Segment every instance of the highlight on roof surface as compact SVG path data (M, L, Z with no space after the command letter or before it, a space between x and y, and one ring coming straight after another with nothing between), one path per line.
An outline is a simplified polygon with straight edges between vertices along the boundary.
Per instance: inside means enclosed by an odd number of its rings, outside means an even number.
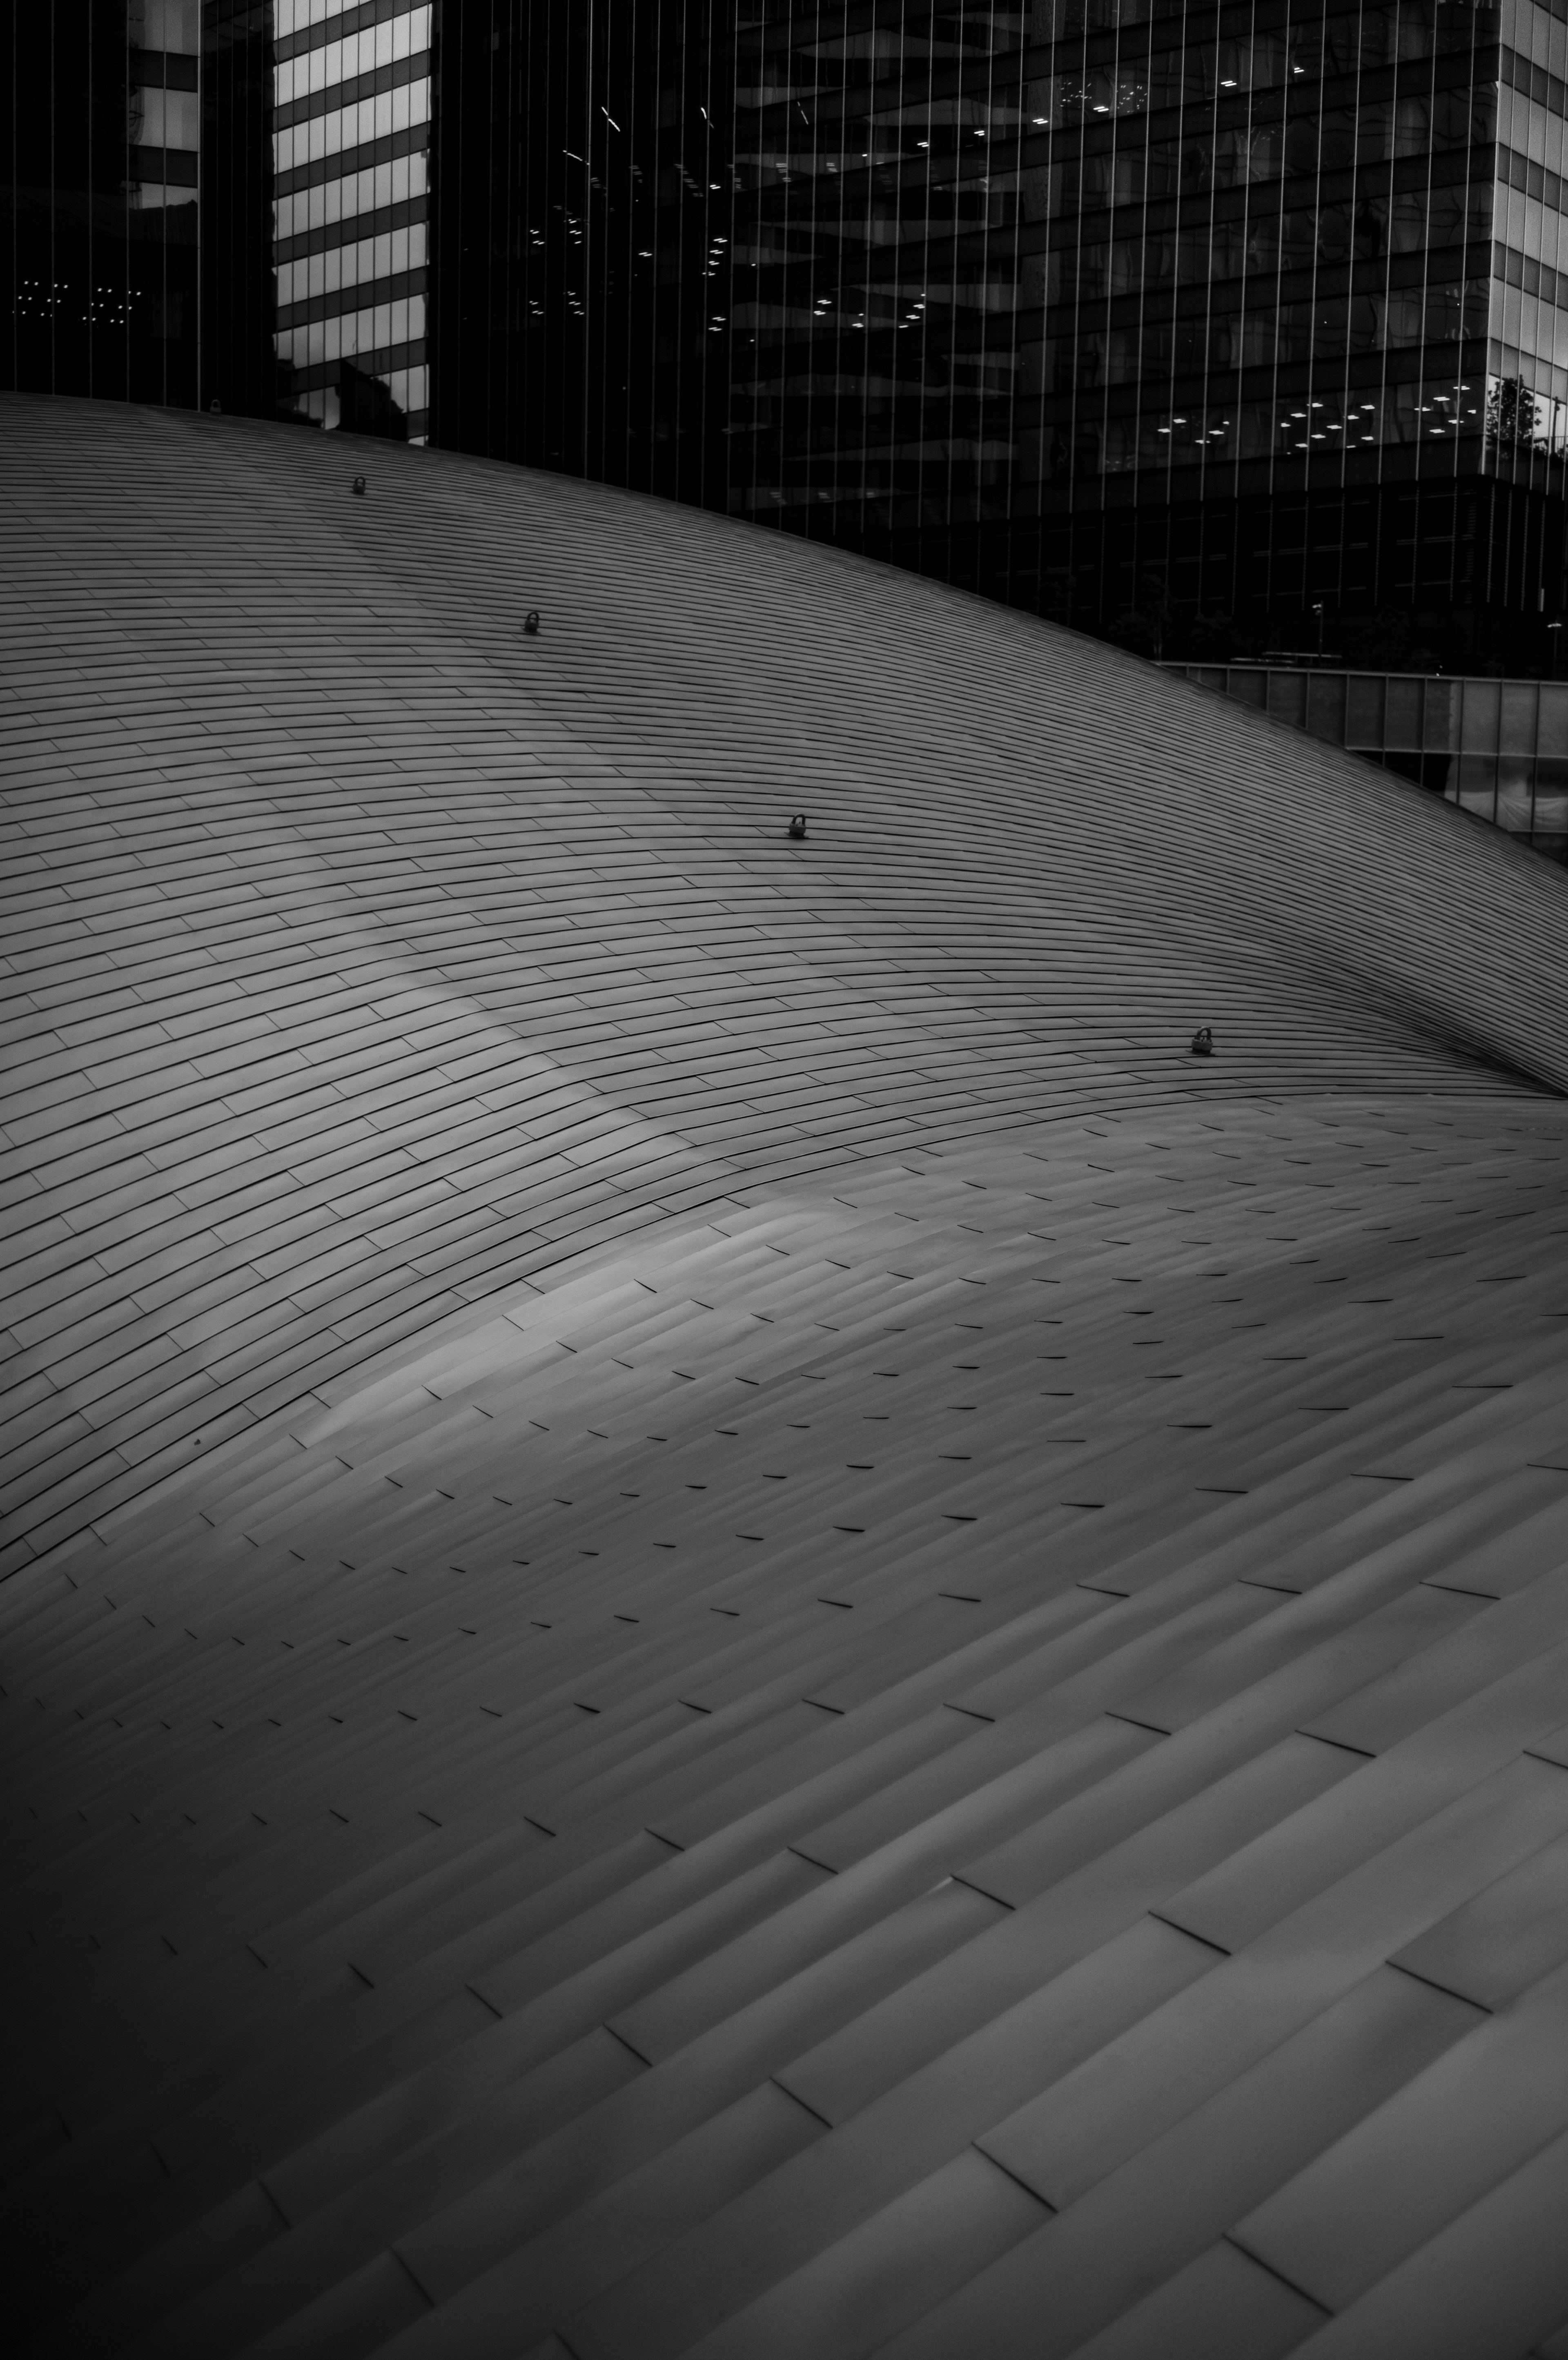
M365 446L228 419L10 398L4 403L7 1062L4 1699L12 2072L5 2150L16 2309L38 2353L641 2360L774 2355L1555 2360L1568 2348L1568 878L1419 790L1032 618L808 544L568 480L377 445L367 498L348 496Z

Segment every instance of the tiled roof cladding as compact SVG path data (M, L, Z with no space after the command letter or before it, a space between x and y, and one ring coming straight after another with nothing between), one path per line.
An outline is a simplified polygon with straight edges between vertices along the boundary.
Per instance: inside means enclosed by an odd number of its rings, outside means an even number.
M1023 2355L1548 2354L1568 2314L1563 2238L1568 1613L1563 878L1446 805L1106 650L905 575L563 479L229 421L22 400L6 402L9 814L11 1579L3 1588L10 2020L27 2026L6 2102L13 2301L43 2352L279 2355Z

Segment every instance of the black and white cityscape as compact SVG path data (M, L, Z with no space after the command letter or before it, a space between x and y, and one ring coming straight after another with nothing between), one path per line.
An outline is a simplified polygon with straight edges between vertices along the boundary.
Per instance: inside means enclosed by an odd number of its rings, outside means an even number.
M1568 0L4 0L0 169L0 1964L12 2032L0 2143L14 2348L60 2360L1568 2360Z

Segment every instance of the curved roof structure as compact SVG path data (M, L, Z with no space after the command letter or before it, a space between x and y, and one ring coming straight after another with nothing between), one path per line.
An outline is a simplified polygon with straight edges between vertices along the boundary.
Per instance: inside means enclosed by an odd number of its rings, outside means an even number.
M1109 650L931 584L691 511L444 455L180 414L11 399L5 404L8 1066L5 1669L9 2005L33 2029L5 2125L18 2293L39 2352L534 2360L1091 2355L1097 2360L1555 2355L1567 2318L1568 1255L1568 878L1442 803Z

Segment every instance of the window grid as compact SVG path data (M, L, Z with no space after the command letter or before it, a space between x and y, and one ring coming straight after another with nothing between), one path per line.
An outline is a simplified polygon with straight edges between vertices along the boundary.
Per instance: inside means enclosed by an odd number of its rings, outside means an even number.
M432 7L329 9L310 0L280 0L276 11L272 145L276 342L287 408L318 424L424 441L429 421L427 190L432 98Z

